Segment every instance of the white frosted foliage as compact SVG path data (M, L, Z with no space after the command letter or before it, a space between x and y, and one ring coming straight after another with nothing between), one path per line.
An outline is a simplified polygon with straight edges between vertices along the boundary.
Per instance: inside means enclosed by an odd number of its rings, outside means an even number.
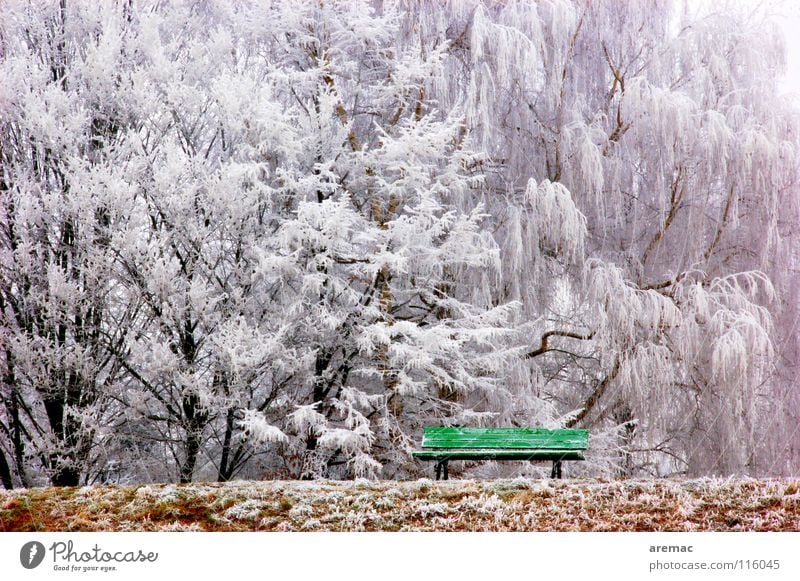
M797 474L800 452L791 447L800 415L797 384L800 150L797 102L780 90L784 46L767 5L720 10L710 3L585 1L333 2L258 1L67 3L12 0L0 3L0 457L3 486L248 478L415 478L429 468L410 456L426 425L583 427L592 431L592 454L571 475ZM453 463L454 476L541 471L528 463L481 467Z

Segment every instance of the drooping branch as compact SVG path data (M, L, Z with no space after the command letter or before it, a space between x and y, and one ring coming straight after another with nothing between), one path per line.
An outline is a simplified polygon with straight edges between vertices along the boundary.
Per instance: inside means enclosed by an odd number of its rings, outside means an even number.
M662 225L649 242L643 254L642 263L643 265L647 264L649 258L652 252L663 238L672 224L677 213L681 206L682 199L686 189L684 183L682 185L683 167L679 166L671 188L670 207L667 215Z
M588 4L582 13L571 37L567 53L561 73L561 81L559 95L559 100L556 112L555 121L555 129L557 133L555 144L555 170L551 181L557 182L561 180L562 164L562 152L561 133L563 126L564 113L570 68L574 55L577 40L583 26L584 20L589 9Z
M609 106L617 89L622 96L625 92L625 80L624 73L617 68L613 63L606 43L602 43L603 50L605 58L614 78L607 100ZM606 144L603 149L603 155L607 156L610 144L619 141L622 137L631 127L631 123L625 123L622 116L622 102L621 98L616 108L616 124L612 132L609 136Z
M526 359L534 358L543 354L551 350L549 346L549 338L553 336L557 336L575 339L578 340L591 340L595 336L593 332L587 334L583 334L566 331L556 330L552 330L543 334L541 340L539 348L529 352L525 356Z
M617 356L615 363L608 375L597 385L584 404L580 412L566 423L565 427L571 428L577 425L585 419L588 414L592 411L598 402L618 375L621 367L621 358Z
M733 205L734 195L734 188L732 185L729 190L722 216L714 238L709 245L709 246L704 253L704 260L708 260L715 250L721 239L723 232L729 221L731 209Z
M639 290L646 291L651 290L662 291L673 288L687 277L691 273L696 271L689 270L681 272L675 276L673 278L641 286ZM674 291L669 291L662 293L668 296L672 296Z

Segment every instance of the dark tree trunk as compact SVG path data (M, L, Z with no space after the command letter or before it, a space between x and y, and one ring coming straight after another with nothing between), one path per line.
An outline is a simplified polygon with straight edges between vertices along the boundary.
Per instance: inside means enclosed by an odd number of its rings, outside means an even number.
M317 449L318 441L316 434L310 432L306 438L306 448L303 454L300 478L302 480L312 480L325 477L326 466L321 466ZM313 404L321 403L326 399L331 387L328 381L327 383L324 376L329 367L332 359L332 352L322 347L318 351L315 360L315 372L313 394Z
M2 482L4 488L9 490L13 489L13 481L9 464L4 453L2 449L0 449L0 482Z
M5 350L6 369L0 381L8 396L3 398L3 403L8 415L9 420L6 433L11 447L11 461L6 457L2 449L0 449L0 479L7 490L13 488L13 482L11 466L16 463L21 483L25 486L27 480L23 464L24 452L19 414L19 406L13 360L10 351ZM4 308L2 292L0 292L0 313Z
M65 467L57 470L51 478L52 485L56 487L72 487L80 485L80 473L75 467Z
M319 472L317 448L317 437L312 434L308 434L306 441L306 447L302 462L300 478L302 480L314 480L322 476Z
M224 482L230 480L232 473L232 466L230 461L231 445L235 419L235 408L229 408L227 412L226 421L226 429L223 442L220 464L217 478L218 482Z
M195 468L200 448L200 438L194 434L189 434L187 437L185 449L186 449L186 454L184 462L181 467L180 472L180 483L188 483L192 482L194 470Z
M185 443L185 457L180 469L180 483L188 483L192 481L202 443L203 433L208 420L208 413L202 406L196 394L189 394L183 398L183 408L186 419L186 427L187 431Z
M51 455L50 467L53 472L51 476L51 485L56 486L78 486L80 482L80 465L85 458L83 452L85 434L81 433L83 428L79 421L66 416L66 407L71 404L75 405L79 403L79 391L76 386L78 380L74 375L69 378L66 394L49 394L49 398L44 401L45 408L52 431L62 449Z
M11 399L11 410L12 436L16 469L23 487L28 488L29 484L24 458L25 458L25 446L22 438L23 432L19 411L19 397L17 393L13 391Z
M208 411L202 404L197 394L189 393L182 397L182 408L186 432L184 461L180 469L180 483L188 483L192 481L194 472L202 445L203 433L207 425L209 416ZM195 337L196 321L192 321L191 317L188 313L183 322L183 327L181 331L181 340L180 351L188 368L194 367L196 361L198 349L198 343ZM192 278L190 269L183 267L189 275L188 279L191 283Z

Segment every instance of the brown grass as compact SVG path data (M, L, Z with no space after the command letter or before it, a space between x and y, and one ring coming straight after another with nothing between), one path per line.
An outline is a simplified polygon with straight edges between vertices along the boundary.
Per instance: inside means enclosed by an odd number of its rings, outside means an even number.
M340 482L262 482L204 483L185 485L107 486L0 491L0 531L415 531L800 531L800 481L739 479L719 480L515 480L482 481Z

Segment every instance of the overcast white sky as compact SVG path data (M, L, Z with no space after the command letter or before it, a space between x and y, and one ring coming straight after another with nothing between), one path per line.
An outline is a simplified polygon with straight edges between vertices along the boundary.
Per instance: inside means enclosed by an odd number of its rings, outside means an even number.
M800 96L800 2L794 1L787 2L781 7L781 11L785 16L780 19L780 23L783 28L786 39L788 54L787 77L785 84L786 88L795 92Z
M783 31L787 49L787 65L786 76L782 84L785 90L794 92L800 100L800 0L736 0L739 2L754 5L766 6L767 13L776 14L776 19Z

